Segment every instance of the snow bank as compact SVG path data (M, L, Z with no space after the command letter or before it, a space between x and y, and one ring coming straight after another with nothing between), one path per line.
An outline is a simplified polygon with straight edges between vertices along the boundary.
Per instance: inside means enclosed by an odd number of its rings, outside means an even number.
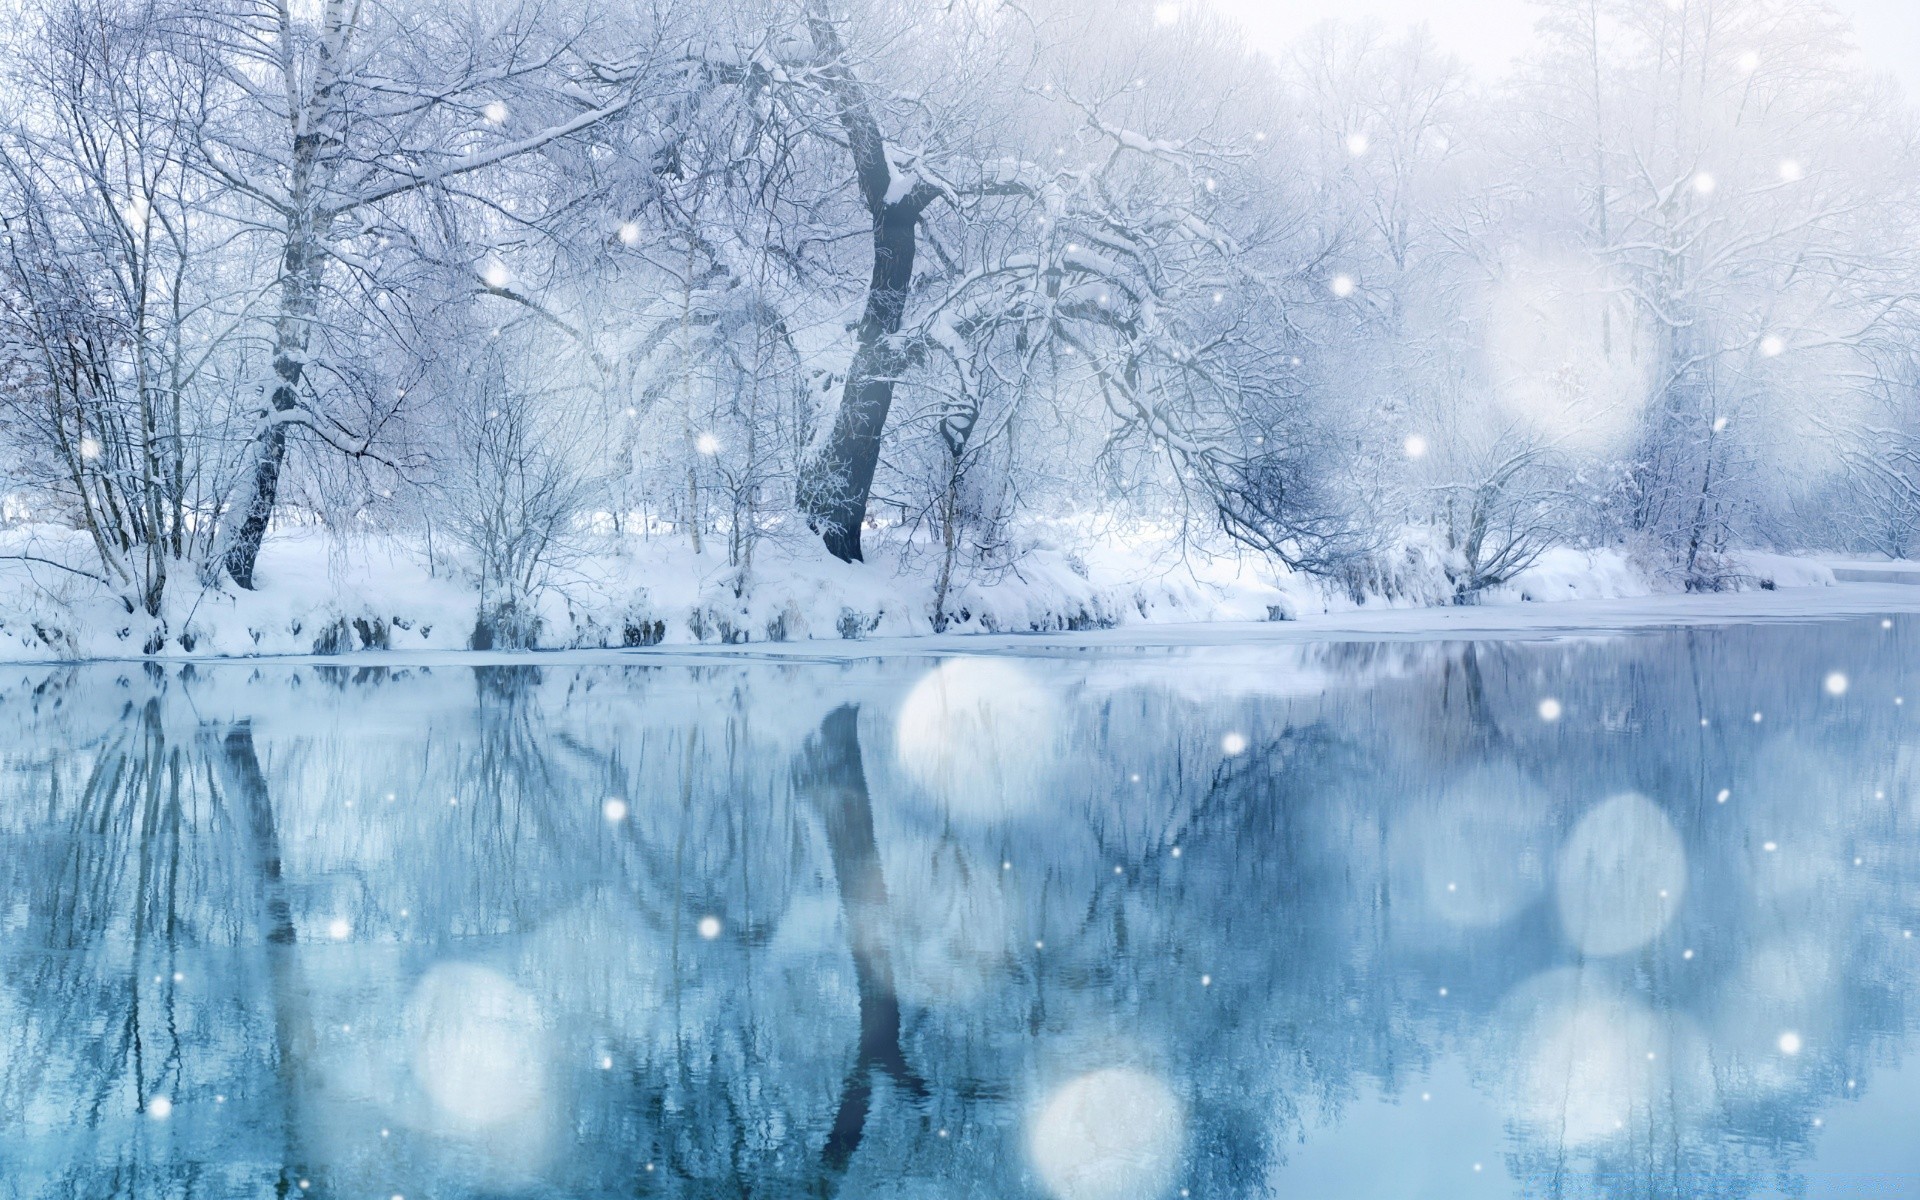
M467 578L421 544L393 537L341 542L314 528L277 532L262 550L255 592L206 587L184 563L172 568L160 619L130 611L112 590L83 574L96 566L83 534L47 526L0 530L0 659L29 660L128 657L145 654L216 656L465 650L473 646L478 598ZM919 637L936 632L934 570L926 555L882 549L868 564L840 564L809 539L763 543L745 572L711 546L702 554L676 539L624 537L589 546L539 597L539 647L549 649ZM1330 584L1243 553L1205 554L1160 535L1111 536L1066 524L1033 530L1012 566L957 577L947 593L945 633L979 634L1077 631L1143 624L1290 621L1319 615L1432 606L1451 593L1429 556L1411 553L1368 586ZM1667 590L1618 551L1561 548L1546 553L1533 568L1480 598L1483 605L1642 597ZM1740 580L1757 588L1830 586L1834 571L1817 561L1750 553L1737 560Z

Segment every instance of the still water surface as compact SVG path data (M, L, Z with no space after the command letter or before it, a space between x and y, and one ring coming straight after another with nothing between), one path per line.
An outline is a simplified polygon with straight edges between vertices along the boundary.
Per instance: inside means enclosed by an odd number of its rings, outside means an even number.
M1920 1196L1920 942L1920 731L1920 620L1875 618L1540 641L1316 645L824 662L373 668L290 666L10 668L0 694L0 1197L960 1197L1165 1200L1175 1197Z

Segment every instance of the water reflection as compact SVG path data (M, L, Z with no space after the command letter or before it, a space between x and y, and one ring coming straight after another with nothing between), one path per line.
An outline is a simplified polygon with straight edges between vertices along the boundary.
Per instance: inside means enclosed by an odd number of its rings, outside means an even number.
M1917 1026L1920 785L1906 707L1916 626L1878 620L1545 643L1347 645L1034 658L1018 663L361 669L261 667L20 669L0 679L0 717L13 732L0 772L0 1195L1051 1196L1064 1200L1273 1194L1651 1196L1837 1195L1834 1172L1919 1170L1906 1141L1915 1080L1900 1064ZM1885 1151L1824 1150L1829 1120Z

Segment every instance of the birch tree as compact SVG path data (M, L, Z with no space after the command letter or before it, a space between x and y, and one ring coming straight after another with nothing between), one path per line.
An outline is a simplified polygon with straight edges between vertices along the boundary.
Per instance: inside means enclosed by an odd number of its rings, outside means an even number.
M412 204L473 188L480 174L622 112L633 93L618 69L597 71L569 54L577 30L548 28L532 5L443 9L396 0L320 0L309 14L287 0L237 0L198 11L192 23L198 50L220 66L227 89L224 119L207 126L205 150L210 171L235 197L244 199L275 270L270 384L251 445L250 464L229 509L221 560L236 585L251 588L259 549L279 497L290 429L299 428L333 451L355 456L378 455L378 430L345 422L326 404L326 326L330 304L378 289ZM536 124L516 116L515 93L537 88L570 110Z

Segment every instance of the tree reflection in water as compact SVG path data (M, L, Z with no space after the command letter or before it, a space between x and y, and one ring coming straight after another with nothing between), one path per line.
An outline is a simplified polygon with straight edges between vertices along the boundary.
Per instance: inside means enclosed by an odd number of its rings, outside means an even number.
M1422 1091L1458 1074L1488 1116L1480 1189L1490 1194L1740 1197L1822 1170L1820 1120L1899 1082L1915 1024L1920 788L1907 712L1913 627L1874 622L1670 633L1569 643L1338 645L1028 659L1007 721L982 688L961 725L992 737L936 748L949 775L984 751L1013 804L899 762L894 720L928 663L341 670L247 665L136 673L109 666L15 671L0 687L11 738L0 791L0 1196L377 1195L1042 1195L1101 1200L1113 1179L1212 1196L1284 1192L1298 1163L1344 1162L1355 1195L1387 1152L1444 1179L1471 1155ZM1406 1141L1369 1146L1362 1112L1398 1101ZM1023 720L1045 725L1044 753L1004 751Z

